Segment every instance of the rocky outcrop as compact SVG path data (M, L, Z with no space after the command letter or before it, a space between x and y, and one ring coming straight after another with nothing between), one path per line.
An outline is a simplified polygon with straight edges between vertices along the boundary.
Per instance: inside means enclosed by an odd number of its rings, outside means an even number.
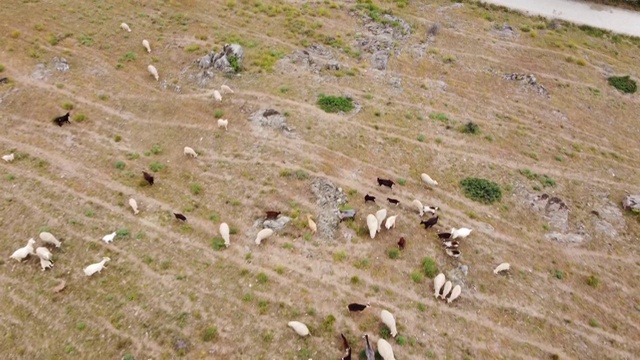
M629 195L625 196L622 202L622 206L625 210L632 211L640 211L640 195Z
M345 193L332 182L326 178L316 177L312 181L311 190L315 197L318 208L317 221L318 234L321 238L328 239L333 239L338 228L340 219L337 214L340 206L348 201Z
M330 50L319 44L315 43L309 46L305 49L296 50L278 61L276 67L280 73L291 73L291 67L294 66L318 75L323 70L339 70L345 67L343 64L338 61Z
M538 83L536 77L532 74L526 74L513 73L509 74L504 74L503 77L504 80L518 81L534 88L537 93L548 98L549 94L546 88L542 85Z
M238 44L225 44L219 53L212 52L194 61L198 64L200 69L206 70L211 68L226 73L233 73L237 72L237 69L241 67L244 57L243 47Z
M264 127L269 127L289 133L295 130L287 124L286 117L279 112L273 109L260 109L250 115L249 120L250 121L255 124Z

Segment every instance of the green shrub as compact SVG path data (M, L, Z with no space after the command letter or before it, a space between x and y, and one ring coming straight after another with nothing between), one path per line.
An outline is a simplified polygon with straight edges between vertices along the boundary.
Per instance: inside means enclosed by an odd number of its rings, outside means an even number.
M82 121L86 120L86 115L81 113L80 114L76 114L74 117L74 121L77 122L84 122Z
M216 110L214 113L214 117L218 119L222 118L222 117L224 114L225 113L221 110Z
M460 181L460 185L464 192L465 196L473 200L488 204L501 200L502 192L499 186L494 182L485 179L475 178L466 178Z
M0 64L0 72L3 72L5 70L5 66L2 64Z
M73 109L74 108L74 104L70 102L66 102L62 104L63 109L64 109L69 111Z
M192 193L192 194L196 195L200 194L202 190L202 186L200 184L194 183L190 185L190 189Z
M228 60L230 65L233 69L235 73L239 73L241 70L241 69L238 58L234 55L232 55L228 57Z
M150 167L151 171L156 172L160 171L160 170L164 169L165 165L157 162L153 162L155 163L150 164Z
M193 45L186 46L184 49L185 51L190 53L193 52L198 51L200 48L200 46L196 44L191 44Z
M398 248L394 247L388 250L388 257L391 259L396 259L400 257L400 252Z
M351 111L354 107L352 100L345 97L331 96L320 94L318 98L317 105L323 110L328 113L345 112Z
M461 131L462 133L473 134L475 135L476 134L480 133L480 129L479 125L471 121L466 124L462 126Z
M439 271L437 265L433 259L429 257L425 257L422 261L422 265L423 271L426 277L430 278L434 278L438 273Z
M594 275L590 275L587 279L586 281L587 285L588 285L594 288L598 287L599 283L599 279Z
M137 59L137 55L133 52L130 51L118 59L119 62L129 62L133 61Z
M637 88L637 85L635 81L631 79L629 75L621 77L612 76L608 78L609 84L617 89L622 92L631 94L636 92Z
M218 334L217 328L214 326L212 327L207 327L203 332L201 337L203 342L209 342L217 338Z
M411 278L413 282L418 283L422 283L424 279L423 274L418 271L413 271L411 274Z
M93 45L94 41L92 37L85 34L83 34L79 36L79 41L81 44L85 46L89 46Z
M124 169L126 165L123 161L117 161L115 165L116 168L120 170Z

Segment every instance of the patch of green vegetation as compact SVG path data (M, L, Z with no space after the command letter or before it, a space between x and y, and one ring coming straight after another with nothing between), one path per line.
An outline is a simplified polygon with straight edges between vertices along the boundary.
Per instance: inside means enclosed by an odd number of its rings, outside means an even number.
M77 122L82 122L86 120L86 115L82 113L81 113L74 115L74 121Z
M419 136L418 134L417 140L420 142L424 142L426 138L424 134L420 134Z
M201 337L202 341L205 342L210 342L217 338L218 336L218 331L216 327L214 326L210 326L203 330Z
M398 248L394 247L392 248L390 248L387 252L389 258L392 259L398 259L400 256L400 252Z
M430 257L426 257L422 259L422 268L424 273L426 277L430 278L434 278L439 272L437 265L435 261L435 260Z
M0 64L0 72L3 72L5 70L5 66L2 64Z
M619 76L612 76L608 78L608 83L623 93L627 93L631 94L636 92L637 86L636 82L628 76L617 77Z
M476 135L480 133L480 129L479 125L471 121L461 127L460 131L463 133Z
M347 112L351 111L354 107L352 100L346 97L326 95L321 93L318 97L317 104L321 109L328 113Z
M261 284L264 284L268 282L268 277L265 273L261 272L257 275L257 282Z
M587 285L592 286L590 287L597 288L599 285L600 281L598 277L594 275L590 275L586 280Z
M489 180L478 178L466 178L460 181L460 184L466 197L486 204L490 204L501 200L502 192L498 184Z
M599 327L599 322L595 319L592 318L588 320L590 321L588 322L591 327Z
M155 144L152 146L151 153L154 153L152 154L157 155L161 153L162 152L162 148L159 144Z
M163 170L165 167L165 165L158 162L153 162L155 163L151 163L149 167L152 172L157 172Z
M123 161L118 161L115 163L115 167L120 170L124 169L126 165Z
M126 53L124 55L117 60L120 62L129 62L133 61L137 59L137 55L133 52L130 51Z
M115 135L114 137L114 141L116 142L120 142L122 139L123 138L119 135Z
M405 186L406 184L406 179L404 178L398 178L397 181L400 186Z
M81 34L78 39L81 44L85 46L92 46L94 43L94 41L92 37L88 35L84 34Z
M190 190L192 194L197 195L201 193L202 191L202 187L201 185L196 183L192 183L190 186Z
M263 71L270 73L273 72L273 67L277 61L282 58L286 54L282 51L277 49L270 49L270 50L259 52L254 58L252 65L257 66Z
M334 261L340 262L346 260L347 258L347 253L344 251L340 251L335 253L334 252L333 257Z
M239 60L235 55L231 55L227 58L231 68L235 71L233 72L238 73L241 71L241 67L239 61Z
M308 173L305 171L301 169L294 170L288 169L282 169L279 173L280 177L293 178L299 180L306 180L310 177Z
M555 270L554 273L554 277L559 280L563 280L565 276L565 273L563 271L559 270Z
M424 277L422 273L418 271L413 271L411 274L411 278L414 283L421 283L424 281Z
M322 323L321 326L321 331L325 333L332 333L334 329L334 325L336 321L336 317L330 314L324 318Z
M214 117L218 119L222 118L222 117L224 114L223 110L218 110L214 111Z
M191 53L200 50L200 46L196 44L191 44L193 45L189 45L184 48L185 51Z
M74 104L70 102L64 102L62 106L62 108L69 111L73 109L74 108Z
M401 346L402 346L406 345L407 341L407 338L404 336L397 336L396 339L396 343Z
M117 239L121 239L129 236L130 232L128 229L124 228L120 229L119 228L116 232L116 237Z
M224 241L225 240L220 237L216 237L212 239L211 243L211 247L216 251L220 251L227 248L226 247Z

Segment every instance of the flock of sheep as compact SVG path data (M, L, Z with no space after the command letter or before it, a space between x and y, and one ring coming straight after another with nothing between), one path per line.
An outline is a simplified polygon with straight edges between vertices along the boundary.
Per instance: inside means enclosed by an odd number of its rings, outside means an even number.
M39 256L42 272L53 266L53 256L50 250L45 246L34 248L35 241L32 237L24 247L18 249L10 257L20 262L30 255ZM368 214L365 219L371 240L381 231L383 223L386 230L390 231L395 225L399 215L387 216L387 209L381 208L374 214ZM465 238L471 234L472 229L466 228L452 228L449 233L437 233L448 256L460 257L459 242L455 240ZM451 281L446 281L445 274L441 273L434 278L434 296L450 303L455 300L461 295L462 289L459 284L454 287ZM433 227L438 222L437 207L425 206L417 199L412 201L411 205L418 213L421 219L425 213L431 213L432 217L419 223L427 229ZM391 336L395 338L397 334L396 322L394 316L388 311L383 309L380 314L381 321L389 328ZM378 353L386 360L395 360L391 345L381 337L377 342ZM103 257L101 261L87 266L82 270L87 277L100 272L105 268L105 263L111 260L107 257ZM48 232L40 232L39 237L45 245L51 245L57 248L61 247L61 242ZM298 321L291 321L287 323L298 335L303 336L311 335L306 325ZM229 225L224 222L219 225L219 232L226 247L230 247L230 234ZM258 232L255 239L255 244L259 245L266 239L274 234L273 229L265 228ZM222 101L221 93L233 93L232 89L223 84L220 91L214 89L213 96L216 102ZM368 360L373 360L375 354L369 341L369 336L365 334L365 352ZM342 360L351 360L351 348L345 336L341 334L345 350ZM422 182L432 187L438 186L438 182L434 180L428 175L423 173L421 177ZM349 312L361 312L371 305L348 304ZM130 198L129 204L135 216L140 213L136 199ZM186 146L184 150L184 156L196 158L198 154L193 148ZM378 179L378 184L392 189L395 184L392 180ZM341 219L350 218L355 218L355 209L340 213ZM314 234L318 230L311 216L307 215L308 226ZM104 236L102 240L108 244L112 242L118 233L114 232ZM509 269L509 263L502 263L494 270L495 274ZM159 79L158 70L152 65L148 65L148 71L157 80ZM218 118L218 127L227 130L228 120ZM69 113L56 119L59 126L68 121ZM267 211L267 219L276 218L281 212ZM153 185L154 177L143 171L145 180ZM141 44L150 54L151 48L148 40L144 39ZM1 157L7 162L12 162L15 157L13 153ZM400 250L404 250L407 241L402 237L398 243ZM375 197L365 194L365 202L375 202ZM387 198L388 202L396 206L400 204L399 200ZM130 28L125 22L119 26L127 32L131 32ZM186 221L186 217L181 214L174 213L177 219Z

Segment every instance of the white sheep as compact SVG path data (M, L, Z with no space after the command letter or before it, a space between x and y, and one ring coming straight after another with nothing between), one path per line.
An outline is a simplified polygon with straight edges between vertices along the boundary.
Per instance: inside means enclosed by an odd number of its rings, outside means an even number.
M452 285L451 281L447 281L444 286L444 288L441 296L439 296L443 299L445 299L451 290L452 286Z
M129 200L129 204L132 209L134 213L134 215L137 215L139 212L137 203L135 199L131 198Z
M377 343L378 352L383 359L386 360L395 360L394 354L391 345L387 341L382 338L380 338Z
M159 79L159 75L157 69L152 65L148 65L147 70L148 68L148 71L155 79L157 82Z
M310 333L308 327L304 324L300 322L296 321L289 321L287 325L293 329L298 335L303 337L306 336L310 335Z
M367 223L367 227L368 227L371 239L374 239L375 235L376 235L378 226L378 222L376 216L369 214L366 219Z
M308 225L311 231L315 234L317 231L317 226L316 224L312 219L310 214L307 214Z
M227 223L223 222L224 223L221 223L219 228L220 234L224 241L226 247L229 247L230 243L230 231L229 227Z
M28 240L28 244L25 246L15 251L10 257L20 262L29 255L35 255L33 245L36 241L32 238Z
M428 212L432 214L433 215L435 215L437 213L435 212L439 210L439 207L429 206L424 206L423 208L423 212Z
M129 26L128 25L128 24L124 23L124 22L120 24L120 27L124 30L128 32L131 32L131 30Z
M54 247L59 247L61 246L61 242L54 237L51 233L47 232L41 232L39 235L40 239L44 242L56 246Z
M422 173L421 176L421 180L425 183L430 186L438 186L438 182L434 180L428 175L426 173Z
M117 232L113 232L113 233L105 235L102 239L105 243L109 244L110 243L114 240L115 237Z
M439 293L441 289L444 284L446 279L444 274L443 273L439 273L434 279L434 295L437 299L439 297Z
M228 86L223 84L222 86L221 84L221 92L224 93L234 93L234 91Z
M397 332L395 319L393 315L393 314L388 311L383 309L381 312L380 316L382 321L389 329L392 337L396 338Z
M42 271L44 271L48 268L52 267L53 266L52 259L52 255L50 251L45 247L39 247L35 250L36 254L40 259L40 263Z
M190 147L186 146L185 146L183 151L185 156L190 156L196 158L198 155L194 149Z
M142 42L143 47L147 50L148 53L152 52L151 51L150 45L148 40L144 39Z
M13 153L6 155L2 156L2 159L7 162L12 162L14 159L15 158L14 153Z
M375 216L377 220L377 232L380 232L383 222L387 216L387 210L383 208L383 209L378 210L375 215Z
M226 131L227 129L228 131L228 119L218 119L217 123L219 128L224 127Z
M457 229L453 228L451 230L451 239L455 239L459 237L461 238L465 238L470 235L470 234L472 231L472 229L466 228L461 228Z
M260 231L258 233L255 240L256 245L260 245L262 240L266 239L267 238L273 234L275 232L271 229L267 228Z
M502 263L496 267L493 272L495 273L493 274L497 274L500 272L504 271L508 271L510 268L510 264L508 263Z
M111 259L108 257L103 257L103 258L100 262L92 264L83 269L84 272L86 276L90 276L97 272L99 273L105 267L105 263Z
M461 287L460 285L456 285L451 292L451 294L447 299L447 303L450 303L459 297L461 293Z
M214 90L213 93L214 99L219 102L223 101L222 100L222 97L220 92L218 90Z
M420 216L422 217L424 214L424 208L422 204L419 200L416 199L412 201L412 205L418 210Z
M395 226L395 222L396 222L397 215L392 216L388 217L385 223L385 227L388 231L391 228Z

